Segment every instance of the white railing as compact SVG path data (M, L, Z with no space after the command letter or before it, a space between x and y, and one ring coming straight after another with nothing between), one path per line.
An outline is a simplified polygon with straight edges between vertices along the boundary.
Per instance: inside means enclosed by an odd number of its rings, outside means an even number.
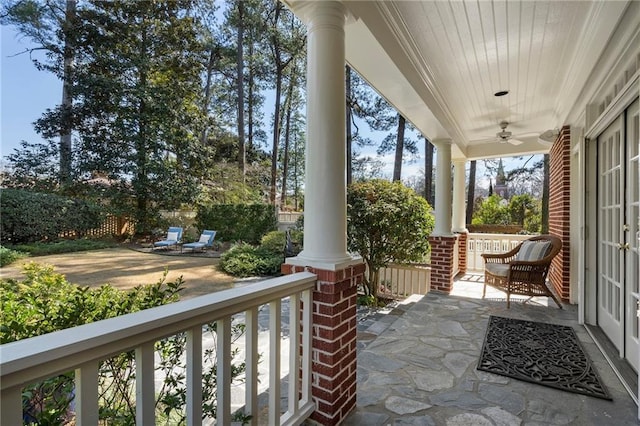
M403 299L413 294L417 294L424 295L428 293L430 287L431 269L428 265L420 264L407 265L391 264L388 267L379 269L379 280L382 290L380 295Z
M296 222L301 215L302 217L303 213L301 212L293 212L279 211L278 214L278 222L281 223L288 223L292 224Z
M246 341L245 414L252 415L252 425L258 422L258 333L258 307L269 303L269 349L267 354L269 367L269 394L268 421L270 425L299 424L309 417L314 408L311 398L311 337L312 309L311 292L317 279L315 274L303 272L199 297L7 344L0 346L0 425L22 425L22 389L27 385L71 371L75 371L75 425L98 425L98 362L122 353L135 351L136 371L136 425L155 425L154 343L164 338L185 332L187 336L186 353L186 417L188 425L202 425L203 326L216 321L217 347L217 425L231 424L231 324L233 314L244 313L246 322L245 335ZM281 357L281 302L289 297L289 352ZM287 412L281 414L281 361L288 358L289 375Z
M481 256L482 253L502 253L507 252L514 248L524 240L531 238L531 235L501 234L469 233L467 243L467 271L484 271L484 262Z

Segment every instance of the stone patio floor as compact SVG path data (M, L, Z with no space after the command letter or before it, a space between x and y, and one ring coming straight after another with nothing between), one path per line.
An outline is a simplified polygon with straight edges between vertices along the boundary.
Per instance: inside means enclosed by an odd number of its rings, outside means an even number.
M511 309L506 309L505 294L488 288L487 299L482 300L482 276L469 275L455 283L451 295L431 293L425 296L412 296L392 309L358 318L358 339L357 407L342 425L445 425L450 426L473 425L580 425L617 426L638 424L638 408L583 326L578 324L576 305L565 305L561 311L552 303L547 307L547 298L536 298L525 304L512 302ZM500 316L572 326L611 395L612 401L572 393L475 370L490 314Z

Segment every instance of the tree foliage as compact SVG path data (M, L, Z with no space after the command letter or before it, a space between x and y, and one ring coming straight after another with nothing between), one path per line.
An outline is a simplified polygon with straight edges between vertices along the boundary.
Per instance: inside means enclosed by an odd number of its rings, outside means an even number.
M498 195L496 194L492 194L482 202L478 209L475 213L471 224L486 224L507 225L511 223L510 215L508 209L508 202Z
M20 147L6 157L9 170L3 176L2 186L6 188L18 188L29 189L35 191L50 192L54 192L58 185L59 164L58 159L59 152L58 147L50 143L30 143L23 140Z
M392 262L404 263L422 261L429 251L428 237L433 229L434 221L429 204L412 190L404 186L399 182L389 182L385 180L372 180L352 184L348 189L347 195L348 211L348 249L361 255L368 267L369 273L365 283L368 293L376 297L378 288L378 270Z
M301 208L303 193L305 130L305 27L282 3L264 0L213 2L207 0L145 1L6 0L2 7L2 21L36 44L28 50L39 69L53 73L62 80L70 96L57 107L45 111L35 129L47 140L45 144L27 144L9 158L4 183L8 186L84 195L107 201L110 209L137 218L136 231L145 233L159 225L156 211L213 202L275 202L277 193L282 201L296 209ZM376 132L386 132L386 137L377 142L381 153L396 149L398 162L407 153L415 152L415 142L406 137L398 144L399 118L398 114L354 72L347 99L353 132L353 175L358 179L382 176L383 162L379 157L361 155L357 150L374 143L357 126L368 126ZM74 148L69 158L57 140L71 128ZM64 174L72 180L72 184L59 185L59 177ZM272 106L265 105L267 91L274 93ZM97 189L92 182L96 176L107 183ZM239 174L228 169L239 162L243 165ZM64 172L59 164L71 162L71 171ZM273 135L267 147L267 133Z
M541 220L541 214L540 201L535 199L529 194L515 195L508 201L496 194L493 194L481 202L473 217L472 223L475 225L487 224L498 225L509 225L514 224L521 225L523 229L529 232L540 232Z
M90 8L78 9L77 16L79 24L75 34L77 63L74 70L73 111L79 146L79 168L85 172L98 171L104 173L111 179L127 184L135 199L133 211L140 230L144 232L154 225L154 208L172 208L193 197L196 183L192 170L197 161L193 147L197 137L196 131L201 120L200 111L197 107L201 64L198 56L203 49L197 39L194 21L183 12L188 2L109 2L95 1ZM48 135L59 120L55 115L41 119L38 126Z

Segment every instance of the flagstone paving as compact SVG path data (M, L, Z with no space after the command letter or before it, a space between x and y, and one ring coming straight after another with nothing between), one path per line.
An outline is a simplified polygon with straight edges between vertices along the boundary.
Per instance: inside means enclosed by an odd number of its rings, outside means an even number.
M358 323L358 349L357 408L347 418L343 425L474 425L582 425L606 426L637 425L638 408L583 327L577 323L576 306L565 305L562 311L537 299L528 304L512 303L511 309L507 309L504 300L479 300L482 284L472 283L471 287L450 295L431 293L424 297L414 296L388 310L360 317ZM476 367L490 315L553 323L572 326L614 400L612 401L576 394L480 371ZM500 295L488 294L490 299L500 299ZM475 298L456 295L473 294ZM460 288L470 283L455 284Z

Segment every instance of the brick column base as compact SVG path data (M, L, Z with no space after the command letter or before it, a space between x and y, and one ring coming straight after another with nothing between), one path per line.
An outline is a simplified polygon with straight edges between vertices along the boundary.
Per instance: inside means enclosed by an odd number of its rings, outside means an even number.
M452 236L435 236L429 237L429 241L431 248L431 282L430 289L433 291L439 291L449 294L452 290L454 274L454 250L456 241L458 237L456 234Z
M467 270L467 250L468 232L462 232L457 234L458 236L458 258L459 274L465 274Z
M310 419L320 425L338 425L356 405L356 315L357 287L363 280L365 269L364 262L341 270L333 271L285 264L280 268L284 274L289 274L306 271L316 274L318 279L313 295L312 360L312 395L316 408Z
M570 265L570 214L571 207L570 176L570 159L571 155L570 126L564 126L549 152L549 204L548 233L559 237L563 243L561 250L552 261L548 277L556 292L564 302L569 303L570 297L571 270Z

